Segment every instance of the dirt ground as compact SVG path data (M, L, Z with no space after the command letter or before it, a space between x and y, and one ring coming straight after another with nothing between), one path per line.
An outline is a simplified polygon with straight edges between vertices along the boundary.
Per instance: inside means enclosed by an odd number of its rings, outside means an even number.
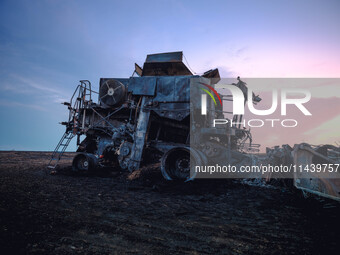
M189 183L166 182L162 178L157 165L151 166L129 175L123 172L101 173L90 176L76 176L69 173L73 153L66 153L61 169L61 173L52 176L46 173L44 169L51 154L46 152L0 152L0 245L2 254L173 254L339 254L339 237L340 231L339 204L327 201L321 202L314 199L304 199L299 194L278 186L262 185L248 185L243 182L232 180L202 180Z

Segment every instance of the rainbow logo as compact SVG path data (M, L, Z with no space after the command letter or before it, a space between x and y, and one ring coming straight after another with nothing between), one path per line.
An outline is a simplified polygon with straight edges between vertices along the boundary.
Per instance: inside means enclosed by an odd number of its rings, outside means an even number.
M222 101L219 95L215 89L211 86L207 84L200 82L198 82L202 85L206 87L212 91L217 97L222 107L222 104L223 106ZM216 106L217 104L217 103L214 96L213 95L210 91L204 88L200 88L205 92L211 97L215 104Z

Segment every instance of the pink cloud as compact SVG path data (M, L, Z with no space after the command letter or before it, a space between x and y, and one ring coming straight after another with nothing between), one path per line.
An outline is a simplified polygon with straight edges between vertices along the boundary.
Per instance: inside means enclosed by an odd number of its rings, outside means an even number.
M330 133L329 137L324 134L319 134L315 132L308 132L320 126L324 123L333 119L339 115L340 105L340 98L334 97L329 98L313 98L304 106L311 112L312 116L306 116L296 107L292 105L287 106L287 116L281 116L280 111L280 102L277 110L272 115L266 116L257 116L251 113L246 108L245 118L246 120L253 119L280 119L281 121L284 119L295 119L298 123L297 127L288 128L281 125L280 121L275 121L274 127L271 127L271 122L265 121L265 125L260 128L251 128L253 138L253 142L261 144L261 151L264 151L266 147L271 147L276 145L287 144L294 145L294 144L303 142L314 143L322 138L326 142L330 140L332 133L334 134L340 127L334 126L333 128L335 132L328 132ZM258 109L269 109L271 105L271 95L269 92L261 94L263 99L261 103L254 108Z

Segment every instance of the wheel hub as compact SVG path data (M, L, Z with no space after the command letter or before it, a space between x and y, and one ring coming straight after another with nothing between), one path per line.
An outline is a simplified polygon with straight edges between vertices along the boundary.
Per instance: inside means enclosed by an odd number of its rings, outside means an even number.
M110 97L111 96L114 94L114 89L113 88L109 88L107 93Z
M190 163L188 158L181 158L176 161L176 163L177 169L181 172L188 172L190 168Z

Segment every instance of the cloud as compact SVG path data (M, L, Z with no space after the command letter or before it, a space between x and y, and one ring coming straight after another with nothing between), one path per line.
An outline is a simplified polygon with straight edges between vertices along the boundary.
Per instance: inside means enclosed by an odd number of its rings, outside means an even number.
M267 117L263 117L255 116L248 112L245 119L278 119L282 121L284 119L295 119L298 123L298 127L290 128L282 127L280 122L275 122L276 124L274 128L267 124L267 126L260 128L252 128L251 132L255 143L260 143L262 151L267 147L271 147L277 145L288 144L293 145L297 143L305 142L315 144L334 143L340 140L340 133L338 130L339 121L340 117L339 113L340 105L340 98L334 97L330 98L312 98L305 106L312 114L312 116L305 116L294 106L287 108L287 116L281 116L278 109L274 114ZM266 109L268 109L271 102L270 100L266 103L267 105Z
M0 88L5 91L15 94L20 94L29 95L32 99L34 96L38 97L39 103L48 103L52 102L59 103L70 100L65 97L71 94L59 88L55 89L57 86L51 83L44 81L40 79L24 77L20 75L14 74L10 74L9 76L12 80L1 83ZM27 98L28 102L31 98Z
M3 99L0 101L0 105L7 107L14 107L29 108L40 111L42 111L46 112L47 110L47 109L37 104L28 104L14 101L4 100Z
M246 78L248 77L243 78L241 77L243 81L247 83L248 87L252 89L257 93L270 92L274 89L289 88L301 88L306 89L312 93L312 97L322 97L326 98L334 96L340 96L338 92L338 88L340 85L340 78Z
M45 85L42 84L35 80L25 77L18 75L13 74L10 76L18 81L23 83L27 85L36 90L50 93L59 94L60 94L60 90L57 90L53 88L51 88L51 84L45 83L44 83Z

